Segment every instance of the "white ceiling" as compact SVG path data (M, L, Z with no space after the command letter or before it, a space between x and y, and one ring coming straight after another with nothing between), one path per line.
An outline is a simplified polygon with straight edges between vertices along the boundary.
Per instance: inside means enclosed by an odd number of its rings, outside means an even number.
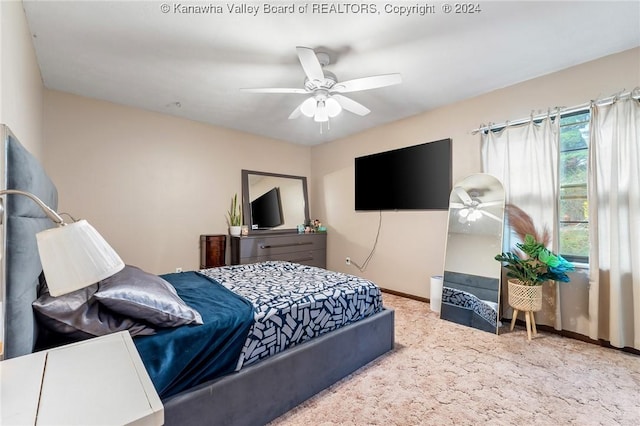
M443 2L328 2L323 4L339 5L350 13L265 13L264 5L313 5L321 2L268 0L244 3L261 8L256 16L228 11L228 5L243 3L207 1L23 1L45 87L173 115L295 143L313 145L337 139L380 125L640 45L640 1L581 1L478 1L481 11L471 14L443 13ZM258 87L303 87L304 74L296 55L295 46L305 46L330 53L332 63L326 67L342 81L376 74L401 73L403 84L348 95L373 111L364 118L345 112L330 121L330 130L303 116L293 121L287 118L306 95L243 93L239 88ZM385 12L385 5L433 5L435 14L404 16ZM180 13L180 6L222 6L222 13ZM346 9L344 5L359 5L374 4L378 14ZM162 5L169 5L169 13L163 13Z

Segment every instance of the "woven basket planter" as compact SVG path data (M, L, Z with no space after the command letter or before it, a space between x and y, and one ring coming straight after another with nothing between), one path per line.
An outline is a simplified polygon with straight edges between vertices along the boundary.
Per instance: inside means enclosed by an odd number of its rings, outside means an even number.
M519 311L539 311L542 307L542 286L539 285L533 286L522 285L520 281L516 279L510 279L508 282L508 300L511 307Z

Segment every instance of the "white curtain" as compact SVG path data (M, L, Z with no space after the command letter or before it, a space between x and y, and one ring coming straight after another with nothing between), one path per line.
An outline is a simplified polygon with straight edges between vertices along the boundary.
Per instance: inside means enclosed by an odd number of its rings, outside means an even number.
M538 228L547 227L552 234L552 251L557 252L558 238L557 219L559 122L548 117L537 123L530 121L525 124L514 126L507 126L499 132L489 131L482 134L481 148L483 172L494 175L503 183L505 190L506 202L516 205L529 214ZM560 292L556 290L554 283L546 283L544 290L543 309L536 314L536 321L541 324L550 325L557 329L561 329L560 305L559 300ZM517 241L507 228L505 229L504 240L505 250L511 250ZM503 307L508 315L510 308L503 302ZM506 293L502 292L502 300L506 300Z
M590 252L589 323L591 339L607 339L614 347L631 347L640 350L640 102L628 95L605 106L592 105L589 169L589 200Z

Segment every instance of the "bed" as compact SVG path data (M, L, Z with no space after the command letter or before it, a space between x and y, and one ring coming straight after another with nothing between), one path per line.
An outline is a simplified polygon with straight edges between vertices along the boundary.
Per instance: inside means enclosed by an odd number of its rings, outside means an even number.
M264 424L289 410L308 398L393 348L394 340L394 312L381 306L370 312L357 312L352 315L358 321L339 324L308 339L300 332L291 334L292 347L266 350L270 356L256 355L255 347L249 347L261 332L255 326L260 318L270 317L278 323L278 317L259 307L260 292L249 294L237 288L234 275L256 287L256 271L247 266L214 268L185 274L170 274L164 277L169 281L186 279L191 273L199 280L208 280L215 284L217 291L238 291L239 300L249 300L254 310L248 333L241 343L241 356L226 362L226 370L213 377L196 378L187 374L187 383L164 393L165 424L195 425L200 424ZM32 352L43 333L39 324L34 318L32 303L37 299L42 277L34 234L52 226L51 221L26 197L8 196L5 200L2 231L3 256L2 263L5 358L10 358ZM2 188L18 189L33 193L55 209L57 205L57 190L35 158L25 150L7 128L3 125ZM277 263L263 265L268 269L301 269L300 265ZM141 336L133 339L141 352L147 336ZM313 268L311 274L335 276L329 271Z
M499 279L445 270L443 278L442 302L441 311L441 318L489 332L498 333L499 324L499 315L498 308L499 290Z

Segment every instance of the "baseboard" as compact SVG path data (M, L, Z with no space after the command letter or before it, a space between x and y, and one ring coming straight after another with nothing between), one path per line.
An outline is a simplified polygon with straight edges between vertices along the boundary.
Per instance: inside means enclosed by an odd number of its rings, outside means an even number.
M383 288L381 288L381 291L387 293L398 296L423 302L428 303L430 302L430 299L405 293Z
M612 346L610 342L603 339L594 340L587 336L575 332L564 330L558 330L552 327L552 326L535 324L537 329L548 333L560 335L564 337L570 338L604 347L634 354L635 355L640 355L640 350L630 347L619 348L619 347ZM517 318L516 322L519 326L526 327L525 321ZM505 323L510 323L512 319L501 319Z
M592 339L587 336L575 332L564 330L557 330L551 326L536 324L537 329L549 333L561 335L561 336L578 340L604 347L619 350L637 355L640 355L640 350L629 347L619 348L611 345L610 342L602 339L596 340ZM410 299L416 300L421 302L430 303L430 299L393 290L381 288L382 292ZM516 322L519 326L526 326L524 320L517 319ZM510 323L511 319L502 318L503 323Z

